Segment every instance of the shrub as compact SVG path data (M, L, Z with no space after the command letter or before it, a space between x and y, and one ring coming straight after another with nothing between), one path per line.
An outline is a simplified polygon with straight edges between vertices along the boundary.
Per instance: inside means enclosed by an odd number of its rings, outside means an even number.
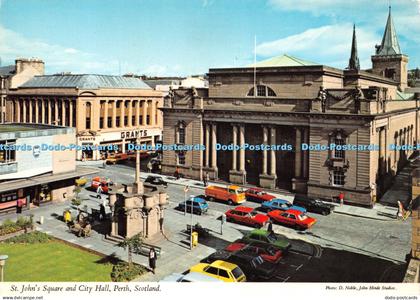
M125 262L121 262L116 265L113 266L113 269L111 273L111 277L114 282L119 282L130 281L134 279L138 276L143 274L147 272L146 268L142 266L134 264L130 265L129 264Z
M71 200L71 202L74 206L78 206L82 203L81 199L75 198Z
M27 218L20 216L15 223L14 221L13 221L9 219L6 219L0 227L0 236L12 233L18 231L22 229L33 228L33 215L28 218Z
M28 244L45 243L51 240L51 237L45 233L39 232L40 231L36 231L29 233L20 235L6 240L5 242L8 243L15 243Z

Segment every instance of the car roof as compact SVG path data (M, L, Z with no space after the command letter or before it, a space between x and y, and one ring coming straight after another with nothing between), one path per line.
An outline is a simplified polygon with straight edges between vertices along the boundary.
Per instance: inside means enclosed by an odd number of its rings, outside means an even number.
M210 264L210 266L224 269L231 270L235 269L238 266L235 264L220 260L217 260Z
M207 275L203 273L194 272L190 272L183 277L182 280L187 280L195 282L220 282L221 280L215 278Z
M206 202L205 199L204 199L200 197L194 197L193 200L195 202L199 202L203 203Z
M233 209L233 210L237 211L246 212L250 212L254 210L253 208L244 206L239 206Z
M293 209L289 209L284 212L290 213L296 215L297 215L303 214L303 212L299 210Z
M288 201L283 199L277 198L275 198L270 201L272 202L278 202L287 203L291 203Z
M258 191L264 191L260 188L250 188L247 190Z
M266 230L262 229L255 229L250 232L252 234L264 235L268 235L270 233Z

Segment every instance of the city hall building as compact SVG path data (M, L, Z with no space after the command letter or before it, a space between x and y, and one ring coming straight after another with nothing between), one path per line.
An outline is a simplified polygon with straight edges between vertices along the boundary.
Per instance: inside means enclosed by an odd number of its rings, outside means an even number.
M287 55L272 58L247 67L209 69L209 89L175 89L165 100L163 138L164 144L204 144L206 151L164 151L162 169L164 173L172 174L177 167L183 175L201 180L206 171L211 178L239 184L251 184L272 189L277 188L306 193L312 196L330 199L343 192L347 203L369 206L384 193L392 179L412 154L414 150L399 147L407 144L414 145L418 142L419 128L419 95L406 93L408 57L401 52L390 11L382 41L372 57L372 69L360 71L355 29L348 68L343 70L303 60ZM245 145L278 145L271 148L263 147L258 151L236 146ZM220 150L217 145L232 145L234 150ZM306 149L304 145L312 145L311 149ZM330 144L341 146L333 148Z
M0 213L9 212L16 212L17 201L21 199L25 209L35 206L72 199L74 193L75 179L79 177L97 172L97 170L85 167L76 167L75 156L75 150L66 149L56 151L47 148L52 145L59 145L66 147L76 142L75 128L47 125L6 123L0 125Z
M76 128L76 142L80 147L77 152L77 160L98 160L105 157L111 152L126 152L128 143L135 143L139 137L142 144L154 145L156 141L161 140L162 132L162 112L157 109L163 105L162 93L152 89L139 78L119 76L98 75L84 74L79 75L67 74L36 76L8 94L6 101L6 121L11 122L61 125Z

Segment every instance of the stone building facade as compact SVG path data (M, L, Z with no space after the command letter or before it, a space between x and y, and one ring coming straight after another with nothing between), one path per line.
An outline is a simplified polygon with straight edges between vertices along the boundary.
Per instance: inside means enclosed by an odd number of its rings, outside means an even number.
M413 152L413 148L407 149L391 148L390 144L395 144L399 147L407 144L414 145L418 142L419 122L418 95L404 93L407 57L395 47L395 39L384 38L372 59L373 67L370 72L360 70L358 66L356 36L354 31L352 53L348 69L342 70L306 61L287 55L272 58L247 67L239 68L209 69L209 89L182 89L174 91L166 100L164 109L164 144L203 144L206 151L194 150L164 151L162 169L164 173L173 173L177 166L184 175L200 179L206 171L211 178L242 184L248 183L267 188L280 188L308 194L315 197L330 199L344 191L346 202L369 206L383 194L391 180ZM219 149L220 145L247 145L266 145L260 149L241 147L231 150ZM392 23L390 14L384 36L396 36ZM357 149L335 148L331 145L351 145ZM382 64L388 59L393 62L388 69ZM395 67L395 60L399 63L400 68ZM307 150L306 145L314 146ZM397 49L391 53L389 49Z
M6 97L10 90L15 90L16 88L32 78L37 75L44 75L44 61L37 59L16 59L14 65L4 66L0 67L0 123L6 122Z
M135 143L138 137L141 137L141 143L153 144L162 138L162 113L158 110L163 104L162 92L153 90L140 79L128 77L97 75L69 75L60 75L37 76L19 87L16 91L10 91L6 101L6 120L10 122L50 124L62 125L76 128L77 144L85 147L77 153L77 160L86 159L99 160L113 150L102 150L108 146L118 146L117 152L126 152L128 143ZM104 146L97 150L90 150L94 146Z

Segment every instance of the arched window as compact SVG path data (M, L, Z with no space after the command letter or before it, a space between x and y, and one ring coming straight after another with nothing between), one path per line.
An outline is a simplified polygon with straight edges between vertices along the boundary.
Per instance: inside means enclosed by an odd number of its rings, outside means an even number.
M269 87L265 85L257 85L257 97L275 97L277 96L275 92ZM254 88L251 88L248 93L247 96L254 96Z
M182 121L178 123L177 128L177 143L180 144L185 144L185 132L186 126L185 122Z

